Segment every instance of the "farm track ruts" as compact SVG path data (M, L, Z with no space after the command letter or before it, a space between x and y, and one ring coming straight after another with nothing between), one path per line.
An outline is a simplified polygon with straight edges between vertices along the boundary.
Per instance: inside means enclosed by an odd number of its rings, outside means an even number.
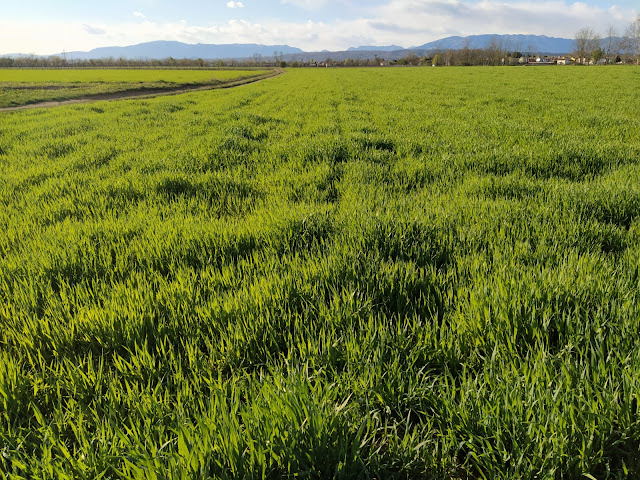
M284 70L280 69L274 69L271 73L213 85L190 85L172 88L148 90L149 89L133 90L91 95L66 100L41 102L11 107L4 107L0 108L0 112L22 110L40 108L50 108L67 105L89 103L99 101L110 101L134 98L148 98L160 96L173 95L196 91L232 88L276 77L284 74Z

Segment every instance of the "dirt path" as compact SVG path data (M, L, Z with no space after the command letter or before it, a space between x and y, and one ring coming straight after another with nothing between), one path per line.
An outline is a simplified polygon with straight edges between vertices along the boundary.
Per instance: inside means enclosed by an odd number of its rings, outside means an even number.
M284 74L284 70L280 69L275 69L271 72L266 74L213 85L191 85L164 89L142 90L131 90L118 92L90 95L82 97L58 101L48 101L12 107L4 107L0 108L0 112L9 111L14 111L41 108L49 108L67 105L89 103L99 101L110 101L133 98L150 98L159 96L174 95L180 94L188 92L230 88L248 84L275 77Z

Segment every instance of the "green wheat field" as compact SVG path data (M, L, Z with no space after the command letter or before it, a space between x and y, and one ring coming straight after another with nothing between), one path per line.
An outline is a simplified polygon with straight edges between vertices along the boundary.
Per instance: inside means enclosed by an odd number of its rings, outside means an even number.
M640 67L615 67L302 69L246 86L172 96L0 113L0 478L17 479L591 479L640 478Z
M178 88L188 86L213 86L269 73L264 69L222 70L139 69L74 69L0 69L0 108L17 106L35 103L80 98L90 95L100 95L143 90L151 92L171 88Z

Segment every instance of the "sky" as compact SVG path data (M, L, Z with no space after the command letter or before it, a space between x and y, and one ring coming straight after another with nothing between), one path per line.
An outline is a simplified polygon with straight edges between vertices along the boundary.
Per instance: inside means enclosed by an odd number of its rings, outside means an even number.
M2 0L0 7L0 53L55 54L65 51L86 51L103 46L123 46L157 40L171 40L189 43L257 43L269 45L289 45L308 51L332 50L336 51L362 45L397 45L408 48L453 35L498 34L532 34L571 38L578 29L587 26L593 27L604 37L612 26L621 34L640 13L640 0L590 0L576 1L554 0L288 0L62 0L26 0L22 2Z

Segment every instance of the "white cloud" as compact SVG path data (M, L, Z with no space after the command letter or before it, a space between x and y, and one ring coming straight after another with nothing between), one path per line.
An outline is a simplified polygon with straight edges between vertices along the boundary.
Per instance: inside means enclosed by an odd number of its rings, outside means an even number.
M146 18L146 17L143 13L138 11L135 11L131 14L135 17L142 18L142 19Z
M102 35L107 34L105 30L101 28L92 26L87 24L83 24L83 26L86 32L91 35Z
M244 4L242 2L236 1L230 1L225 5L229 8L244 8Z

